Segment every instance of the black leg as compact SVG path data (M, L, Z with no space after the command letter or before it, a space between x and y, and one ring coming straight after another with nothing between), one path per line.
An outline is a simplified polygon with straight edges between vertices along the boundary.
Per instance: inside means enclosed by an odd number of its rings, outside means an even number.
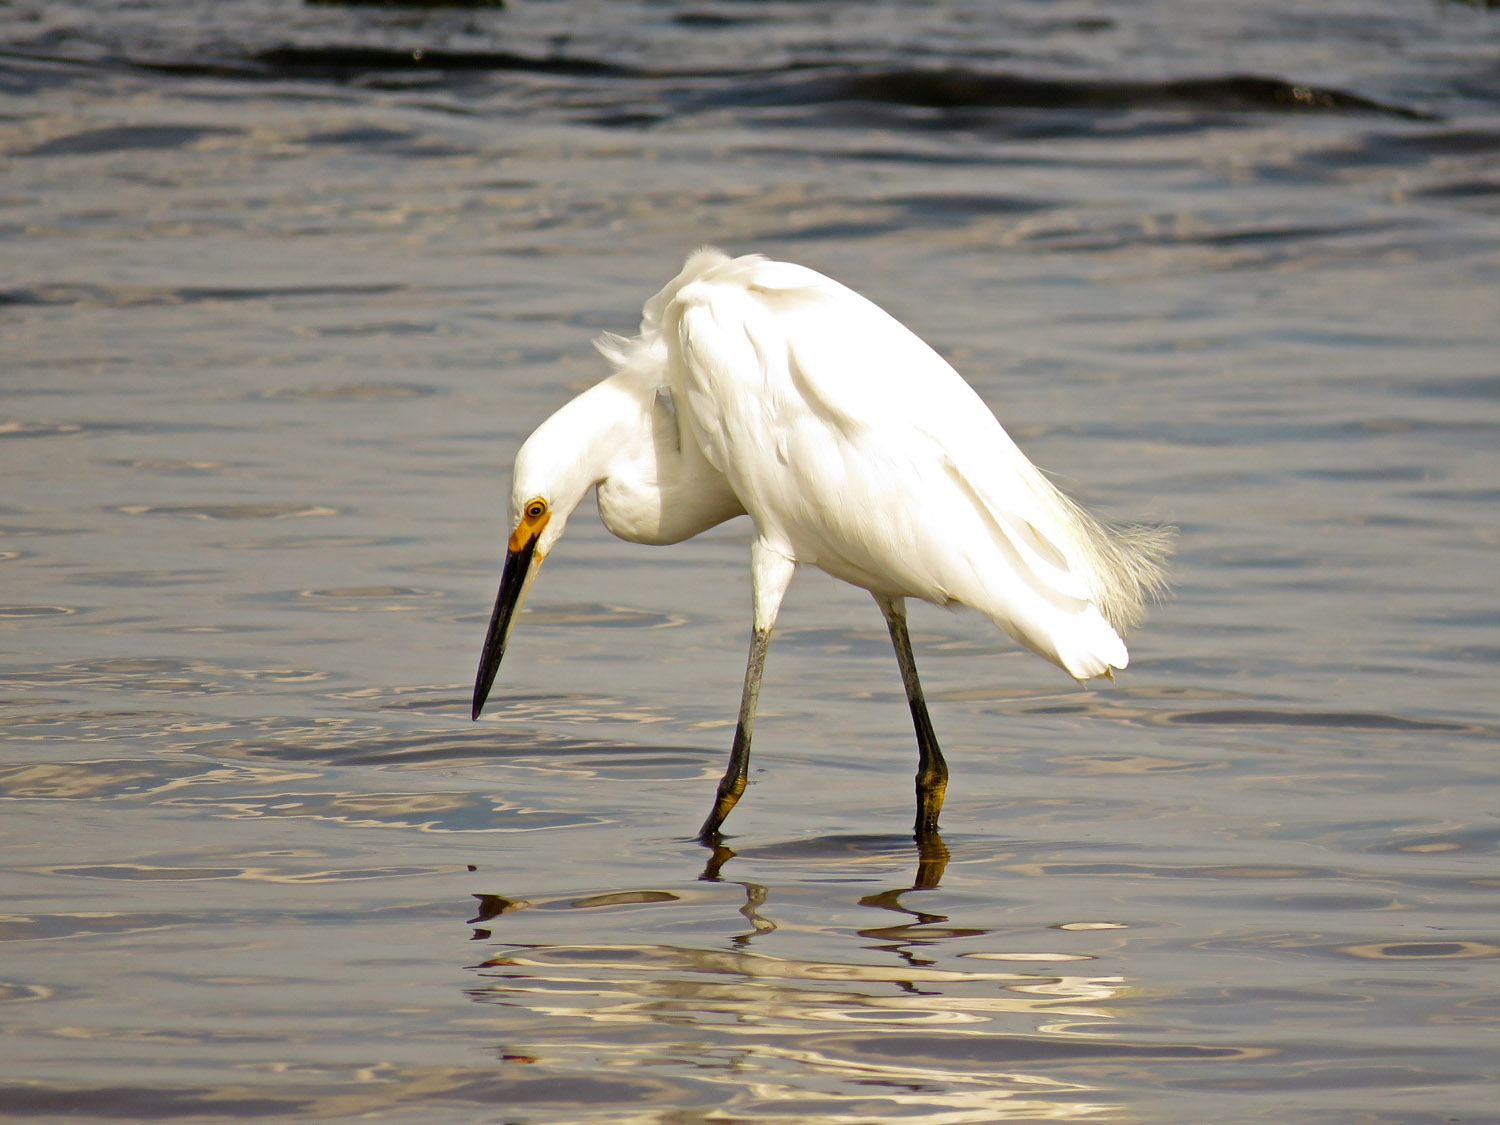
M917 672L907 629L904 599L876 595L876 599L886 619L901 673L915 728L919 752L919 763L916 779L917 812L914 828L918 840L936 833L948 777L948 769L935 737Z
M713 809L700 830L698 839L712 844L717 838L721 825L744 791L747 785L750 747L759 690L770 637L770 629L755 628L752 638L738 721L727 768L719 784Z
M718 788L714 808L700 829L698 840L710 845L717 843L723 821L734 807L747 786L751 740L766 654L781 602L795 570L795 561L758 538L751 547L751 563L753 606L753 631L736 731L727 768Z

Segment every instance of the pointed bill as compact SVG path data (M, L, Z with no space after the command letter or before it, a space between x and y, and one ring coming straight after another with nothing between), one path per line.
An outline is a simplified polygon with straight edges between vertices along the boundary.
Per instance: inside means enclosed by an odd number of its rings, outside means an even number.
M511 538L496 600L485 638L474 687L471 719L477 719L491 689L517 616L543 558L537 549L540 533L547 520L543 517L540 521L523 520Z

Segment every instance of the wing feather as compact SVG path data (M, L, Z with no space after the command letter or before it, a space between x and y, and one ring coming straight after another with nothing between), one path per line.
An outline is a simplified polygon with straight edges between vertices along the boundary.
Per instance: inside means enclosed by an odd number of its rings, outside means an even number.
M1114 529L1095 520L1065 496L1026 458L979 396L937 352L871 301L810 269L753 256L734 259L702 250L648 306L642 326L664 342L672 391L709 461L728 478L763 536L793 557L878 593L963 603L986 613L1018 640L1081 678L1124 667L1128 657L1115 627L1130 622L1158 577L1166 541L1140 529Z

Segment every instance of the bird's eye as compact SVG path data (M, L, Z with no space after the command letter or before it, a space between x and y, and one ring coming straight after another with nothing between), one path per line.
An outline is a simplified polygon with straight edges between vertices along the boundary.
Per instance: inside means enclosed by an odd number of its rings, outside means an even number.
M546 502L540 499L535 499L527 504L525 508L525 513L528 518L537 519L546 514L547 508Z

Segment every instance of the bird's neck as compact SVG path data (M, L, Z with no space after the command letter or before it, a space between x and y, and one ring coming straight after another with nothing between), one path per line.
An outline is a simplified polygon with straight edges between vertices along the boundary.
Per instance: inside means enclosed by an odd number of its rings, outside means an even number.
M678 543L745 511L724 477L706 461L696 443L681 430L670 396L651 389L648 394L636 397L636 424L617 427L603 440L610 445L607 473L599 483L598 502L602 521L613 534L628 541L660 545Z

